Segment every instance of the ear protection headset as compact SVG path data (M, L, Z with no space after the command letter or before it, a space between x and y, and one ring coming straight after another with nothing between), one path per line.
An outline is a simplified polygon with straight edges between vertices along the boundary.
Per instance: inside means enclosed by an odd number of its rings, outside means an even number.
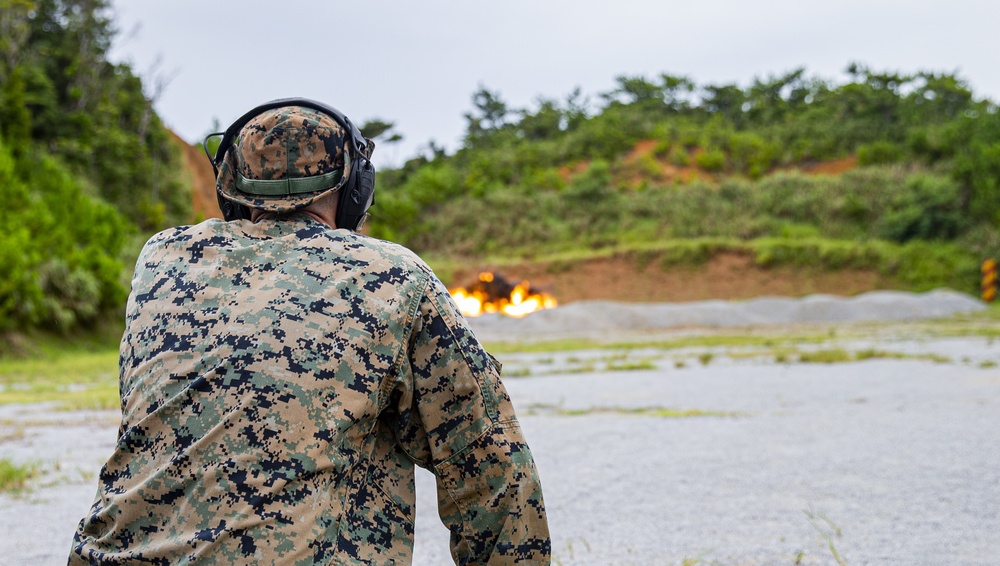
M338 207L335 221L338 228L346 228L356 232L362 227L368 215L367 211L374 202L375 178L375 169L370 159L375 143L366 138L344 114L332 107L316 101L304 98L284 98L270 101L253 108L238 119L223 132L210 134L205 138L204 149L212 165L217 179L225 155L244 126L254 117L270 109L288 106L308 107L330 116L344 128L348 137L349 154L345 156L345 164L350 160L350 177L339 191ZM227 221L250 218L250 207L226 199L217 190L217 198L224 217ZM209 154L207 146L208 139L219 135L223 136L214 157Z

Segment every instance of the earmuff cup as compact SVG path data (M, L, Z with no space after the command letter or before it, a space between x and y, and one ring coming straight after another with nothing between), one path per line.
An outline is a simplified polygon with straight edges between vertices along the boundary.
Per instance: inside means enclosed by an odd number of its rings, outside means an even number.
M337 212L336 222L338 228L348 228L354 231L360 230L368 216L367 211L374 202L375 176L375 167L365 158L352 160L350 179L341 190Z

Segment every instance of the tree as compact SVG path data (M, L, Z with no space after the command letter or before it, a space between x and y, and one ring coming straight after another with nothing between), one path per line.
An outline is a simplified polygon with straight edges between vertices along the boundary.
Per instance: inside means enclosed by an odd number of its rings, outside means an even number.
M115 36L108 0L36 0L26 21L28 36L19 52L19 71L24 81L5 81L0 109L5 124L24 124L24 120L11 119L18 111L19 90L23 90L24 105L30 114L30 143L58 156L78 175L87 179L105 199L114 204L134 222L144 227L154 228L187 220L190 204L177 162L180 158L167 132L153 110L153 104L170 79L153 68L147 86L128 65L110 63L106 57ZM23 5L24 0L0 0L11 5Z
M578 86L566 97L564 106L565 130L573 130L588 117L590 104L589 98L582 94L582 89Z
M19 154L30 142L31 118L25 94L25 82L21 63L24 57L24 48L29 37L28 16L34 8L33 4L26 0L0 0L0 86L0 135L10 143L15 154Z
M916 79L919 85L908 97L915 107L920 109L919 116L915 117L919 121L932 120L938 121L954 119L966 110L973 101L972 92L964 81L951 74L927 72L921 72L916 75Z
M480 140L485 136L507 125L507 118L511 111L501 98L499 92L491 91L481 84L472 97L474 111L463 114L467 121L467 131L466 138L470 141Z
M549 139L559 134L567 126L568 122L564 113L555 100L543 98L538 98L538 110L532 112L525 110L519 111L521 118L517 124L518 133L525 139L534 140Z
M746 95L736 84L727 84L725 85L708 85L703 88L702 106L707 111L721 116L738 126L743 123L743 106L746 101Z
M686 77L675 76L664 73L660 75L662 83L661 87L664 104L673 112L683 112L689 110L691 106L691 99L696 85Z
M0 0L0 83L7 81L12 71L18 67L23 57L23 49L29 37L30 31L28 24L29 16L36 6L28 0Z
M610 92L600 95L611 104L644 104L652 106L662 106L664 99L664 91L662 86L652 82L643 77L622 75L615 78L618 86Z
M778 77L770 76L765 80L755 78L747 93L746 100L748 121L757 124L765 124L777 122L783 119L792 107L802 105L809 91L803 79L804 69L799 68Z
M374 118L363 123L359 128L364 136L372 140L387 143L395 143L403 140L403 136L394 131L396 123Z

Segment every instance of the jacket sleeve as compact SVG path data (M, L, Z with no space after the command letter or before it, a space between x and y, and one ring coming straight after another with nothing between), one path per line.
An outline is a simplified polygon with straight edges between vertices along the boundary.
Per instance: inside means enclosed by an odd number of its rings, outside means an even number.
M420 465L431 470L437 478L440 518L451 531L451 551L456 564L549 564L551 549L548 527L537 470L500 377L500 366L481 346L441 283L434 277L415 315L409 350L409 370L397 388L395 402L397 413L397 438L402 448Z

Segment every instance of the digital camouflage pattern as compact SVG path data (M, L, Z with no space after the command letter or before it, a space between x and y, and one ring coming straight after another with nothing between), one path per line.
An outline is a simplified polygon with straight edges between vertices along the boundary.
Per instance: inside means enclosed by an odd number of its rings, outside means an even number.
M437 476L440 516L450 530L453 557L458 564L548 563L551 548L537 471L499 376L500 365L482 348L443 286L426 265L405 248L342 230L333 230L303 213L228 223L215 220L160 232L146 244L137 263L121 346L120 379L123 418L115 451L101 472L95 503L76 531L69 563L232 564L406 564L411 561L414 530L414 462Z
M302 208L324 196L341 188L350 174L350 159L345 160L350 143L342 126L327 114L307 107L287 106L265 111L251 119L241 130L234 145L227 150L217 178L217 190L227 199L254 208L277 212L287 212ZM320 190L301 195L259 195L242 191L237 185L238 176L253 180L269 181L315 177L335 171L343 172L332 184Z

